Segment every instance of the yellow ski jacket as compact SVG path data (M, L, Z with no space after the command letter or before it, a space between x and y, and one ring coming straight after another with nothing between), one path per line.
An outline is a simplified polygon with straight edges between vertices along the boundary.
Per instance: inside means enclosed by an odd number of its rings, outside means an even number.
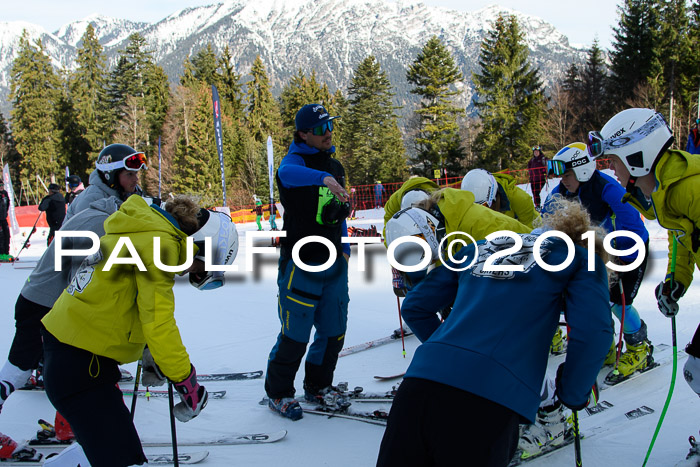
M42 320L47 330L63 343L124 363L139 360L147 343L156 362L165 376L178 383L190 374L190 360L181 338L174 316L174 272L166 272L156 267L154 260L154 238L160 238L160 263L170 266L181 265L186 261L186 234L179 229L175 220L165 211L149 206L141 196L130 196L121 208L105 220L105 234L100 240L100 251L88 257L52 309ZM119 241L130 240L146 270L141 272L136 264L113 264L108 272L103 268ZM120 259L132 257L126 245L121 244L117 255Z
M657 187L651 196L651 203L628 193L624 195L623 201L628 202L649 219L656 219L661 226L669 230L669 260L667 272L670 273L673 236L675 235L678 241L675 270L675 279L681 282L687 290L692 281L694 267L699 267L700 255L700 157L680 150L669 150L661 156L654 173Z
M533 223L539 215L535 208L532 197L522 189L518 187L515 178L509 174L496 172L492 174L501 188L499 191L501 194L501 213L502 213L517 220L531 229L533 228Z

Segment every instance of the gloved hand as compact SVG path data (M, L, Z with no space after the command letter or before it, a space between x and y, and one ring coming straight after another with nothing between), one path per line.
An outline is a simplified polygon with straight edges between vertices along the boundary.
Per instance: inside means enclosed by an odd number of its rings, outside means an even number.
M564 363L563 363L558 366L556 377L556 383L557 393L555 399L559 401L567 407L572 410L578 411L590 406L591 407L595 407L598 403L600 391L597 381L594 384L592 388L588 398L585 403L577 405L568 403L559 397L560 392L559 392L561 377L563 371Z
M181 400L174 408L174 414L177 419L182 422L186 422L196 417L206 405L208 401L208 394L205 388L197 383L196 372L194 366L191 366L191 371L189 376L183 381L174 384L174 387L180 396Z
M679 309L677 302L682 297L685 292L685 286L680 282L676 280L672 281L668 278L665 281L658 284L655 290L659 311L667 317L673 317L678 313Z
M166 378L162 373L152 356L150 350L147 346L144 350L142 357L142 370L141 383L146 387L160 386L166 383Z
M406 287L404 282L403 275L399 271L392 267L392 284L394 292L396 296L402 298L406 296Z

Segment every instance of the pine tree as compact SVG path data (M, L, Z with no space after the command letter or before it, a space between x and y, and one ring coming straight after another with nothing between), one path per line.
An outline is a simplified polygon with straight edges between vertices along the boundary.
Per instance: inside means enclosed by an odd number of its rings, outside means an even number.
M217 87L222 100L229 103L231 107L233 117L242 121L244 117L244 111L242 85L240 84L241 76L235 72L232 62L233 60L231 52L227 44L219 61L219 67L221 70L221 76Z
M21 178L34 180L37 175L46 180L55 179L57 173L61 173L61 162L57 156L59 152L59 134L56 110L59 104L61 93L61 82L50 64L50 59L44 50L41 40L37 40L34 45L30 44L28 33L24 30L19 42L19 53L12 66L10 80L11 89L9 98L13 107L11 111L11 123L17 151L21 156L19 163L19 174Z
M617 28L613 28L614 32L613 49L610 54L611 64L610 97L616 111L629 107L635 97L647 83L649 78L656 76L660 73L658 56L659 50L656 44L659 39L659 9L657 0L625 0L623 5L618 8L620 20Z
M452 175L461 174L464 155L461 146L456 118L464 110L452 104L451 97L459 93L455 90L451 90L455 83L463 79L450 53L437 36L432 36L407 71L407 81L415 86L410 92L419 95L421 99L419 109L415 111L419 116L420 120L415 141L417 156L413 158L413 172L432 178L434 169L445 169Z
M211 99L211 87L200 81L200 87L196 90L194 106L191 113L191 119L187 133L187 139L183 136L179 139L174 164L174 172L178 175L172 179L172 187L175 192L196 194L202 196L205 204L215 205L221 189L217 190L219 179L216 175L219 167L216 146L214 139L213 117Z
M103 49L95 35L94 27L89 24L81 40L81 45L78 50L77 69L69 78L69 96L70 102L65 102L65 105L71 105L75 110L67 112L72 116L67 116L67 120L74 118L79 133L87 145L84 152L69 151L69 165L73 173L84 175L93 167L98 154L109 137L110 130L108 124L111 118L108 104L107 86L108 74L106 64L106 59ZM66 121L67 126L71 125L71 121Z
M315 71L312 71L311 75L308 79L300 67L296 75L293 75L280 94L280 103L283 125L291 131L294 129L295 125L294 119L297 112L304 105L313 103L317 103L328 107L331 99L326 85L325 90L317 81Z
M351 185L371 184L380 179L383 183L404 181L407 171L401 135L397 124L396 107L392 104L393 93L386 73L380 67L374 56L369 56L358 65L348 90L350 107L344 119L344 123L348 144L343 162Z
M541 139L543 133L539 123L543 113L546 100L543 91L538 69L531 66L528 58L529 52L516 18L512 16L505 18L500 15L482 43L479 59L480 73L473 73L476 94L474 103L483 125L482 130L476 138L475 145L481 158L480 166L488 170L501 170L507 168L519 168L525 165L530 156L530 143Z
M200 50L191 60L193 70L193 74L195 78L211 86L213 84L219 86L219 81L220 75L218 74L219 62L217 57L213 50L212 46L209 42L206 47Z
M256 143L252 150L246 154L246 176L256 188L256 192L260 194L268 192L266 145L268 135L272 136L274 141L278 139L281 131L281 120L279 108L270 91L270 85L264 65L258 54L253 64L251 71L251 79L247 84L247 123L251 138ZM279 164L282 147L276 147L274 152L275 156L275 169Z
M15 148L15 144L13 136L2 113L0 113L0 171L5 164L9 164L14 168L19 161L19 156Z

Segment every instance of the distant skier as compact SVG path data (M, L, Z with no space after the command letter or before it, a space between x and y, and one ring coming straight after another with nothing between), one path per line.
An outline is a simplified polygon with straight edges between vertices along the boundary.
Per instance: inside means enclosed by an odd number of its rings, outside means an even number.
M262 202L256 195L254 198L255 205L251 212L255 213L256 217L256 223L258 228L258 232L263 230L261 221L263 217L263 209Z
M0 262L9 262L13 260L9 253L10 239L10 231L7 219L9 211L9 206L10 202L8 194L4 187L4 181L0 176Z
M674 317L679 311L678 303L692 282L693 270L700 267L700 207L697 201L700 197L700 158L683 151L670 149L674 137L662 115L652 109L632 108L623 111L611 118L600 131L590 132L588 146L590 154L594 157L604 156L610 159L610 166L620 183L628 189L622 200L633 206L648 219L657 219L660 225L669 230L669 261L666 278L656 287L655 292L659 309L666 317ZM700 396L700 325L686 348L688 358L684 367L684 377L693 390Z
M47 245L50 245L54 237L55 233L61 226L65 217L66 211L66 204L64 196L60 192L60 186L54 183L48 185L49 194L43 198L38 206L38 210L41 211L46 212L46 220L50 229L47 238Z
M531 158L528 162L528 171L532 194L535 207L538 211L541 209L541 191L547 180L547 160L542 151L541 146L537 145L532 148L533 154Z
M383 205L383 197L386 190L385 189L380 180L377 180L375 185L373 189L374 191L374 200L375 208L380 209Z
M72 202L85 188L79 176L77 175L71 175L65 178L67 183L68 183L69 191L66 193L65 198L66 205L70 205Z
M464 268L474 257L475 245L465 246L442 266L434 268L404 299L402 310L405 321L421 341L393 403L377 460L377 467L412 465L463 465L466 455L472 465L507 466L517 449L521 420L546 419L556 435L567 426L561 404L575 410L585 407L612 337L608 299L609 295L605 263L607 256L602 247L603 232L597 231L595 269L588 271L588 242L580 239L582 234L596 228L590 225L588 215L579 204L561 200L562 208L544 219L545 229L563 232L574 241L574 260L562 272L545 271L535 260L533 250L537 234L519 234L523 244L511 259L506 254L504 264L520 264L522 271L490 271L485 262L491 254L512 248L515 243L506 236L481 244L475 267ZM566 361L559 368L556 386L559 408L548 414L538 413L542 383L547 363L551 338L558 325L562 304L566 307L571 334L578 337L568 345ZM561 264L571 251L560 238L551 237L540 245L540 253L548 264ZM431 245L432 226L416 219L422 237ZM441 323L436 312L455 302L448 319ZM416 267L422 256L416 255L403 264ZM520 308L511 306L513 296L519 297ZM570 430L560 438L573 436ZM433 259L437 259L435 249L431 248Z
M273 231L277 231L278 229L276 222L277 214L277 207L275 202L273 201L270 205L270 215L269 219L270 225L270 229Z

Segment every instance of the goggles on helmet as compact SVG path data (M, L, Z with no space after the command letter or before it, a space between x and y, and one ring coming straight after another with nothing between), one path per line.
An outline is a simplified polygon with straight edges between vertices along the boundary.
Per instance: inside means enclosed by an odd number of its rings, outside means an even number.
M120 169L125 169L131 171L138 171L142 169L148 169L147 164L147 159L144 153L138 153L129 155L121 160L105 163L96 163L96 168L104 172L112 171Z
M574 166L579 166L584 165L592 161L588 157L584 157L574 161L550 160L547 161L547 171L548 175L552 174L558 176L562 176L566 171L574 168Z
M588 139L587 146L589 155L594 159L603 155L607 152L613 150L638 142L655 131L663 125L668 126L664 118L660 113L656 113L650 120L640 127L628 134L622 129L611 138L606 140L599 131L592 131L588 133Z
M541 150L541 146L537 145L538 146L533 146L532 149L533 152L537 150Z

